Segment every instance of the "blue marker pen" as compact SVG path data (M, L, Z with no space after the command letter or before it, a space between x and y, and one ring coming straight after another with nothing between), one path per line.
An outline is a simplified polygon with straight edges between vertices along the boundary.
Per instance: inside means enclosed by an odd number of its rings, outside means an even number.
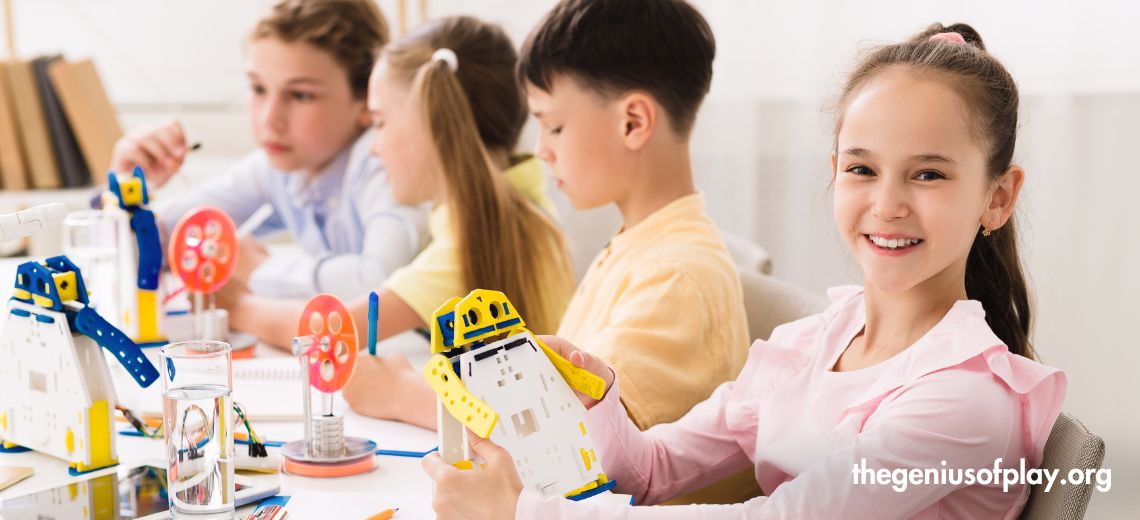
M370 355L375 356L376 354L378 315L378 296L376 292L371 292L369 297L368 318L368 350Z

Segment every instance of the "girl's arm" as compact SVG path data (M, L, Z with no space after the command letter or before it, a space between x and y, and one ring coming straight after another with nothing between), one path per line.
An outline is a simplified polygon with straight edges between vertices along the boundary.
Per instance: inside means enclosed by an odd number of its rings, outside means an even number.
M696 407L676 423L658 426L641 433L630 419L620 403L620 388L610 370L598 358L577 350L566 341L544 336L542 342L576 365L591 371L612 384L600 402L594 403L587 397L578 395L590 409L586 415L587 428L607 475L618 482L618 492L635 495L639 503L655 503L710 483L748 467L752 463L736 438L739 433L730 431L725 419L725 410L731 395L732 383L725 383L707 400ZM443 462L437 453L423 459L423 466L436 485L433 506L441 514L462 510L486 512L507 510L517 511L517 518L551 518L553 514L568 514L567 518L585 518L595 507L560 498L543 499L533 490L522 491L513 461L505 450L485 439L480 445L486 453L480 453L486 461L481 470L459 470ZM622 514L625 508L617 507L606 515ZM504 485L514 490L504 494Z
M345 400L358 413L377 418L397 420L431 429L436 427L435 395L421 375L401 354L374 357L367 354L367 297L354 300L347 305L356 325L360 350L353 376L342 390ZM230 309L230 323L233 328L253 333L262 341L288 351L306 301L276 299L243 292L233 298L220 298L219 302ZM378 341L425 324L399 297L387 290L379 292L379 320L377 332ZM234 290L228 285L223 293Z
M629 417L620 400L620 380L615 380L614 384L601 401L586 413L586 424L608 477L617 480L617 492L633 495L637 504L656 504L710 484L752 466L752 461L737 439L754 437L731 430L726 421L726 410L729 404L733 382L722 384L706 401L699 403L677 422L658 425L644 431L639 430ZM525 492L519 504L532 504L541 509L535 500L538 495Z
M286 351L291 349L292 338L297 335L299 321L307 300L272 298L251 293L239 284L231 282L218 295L218 305L229 310L229 320L232 328L254 334L262 341ZM411 329L424 326L423 320L405 303L397 295L383 288L379 293L379 318L377 333L378 341ZM350 301L346 305L355 322L358 336L358 344L362 350L367 348L368 296L363 296Z
M1045 424L1021 425L1023 407L1039 406L1059 410L1061 402L1031 402L1043 394L1030 397L1022 390L1011 391L987 371L979 371L962 378L962 372L945 372L929 376L884 406L853 438L811 467L769 494L741 504L672 506L651 508L610 506L557 499L541 499L524 490L518 502L517 518L575 519L600 518L631 519L710 518L743 519L796 518L852 518L911 517L969 485L965 482L856 484L863 467L872 473L887 469L891 479L912 478L913 470L992 470L999 457L1002 469L1019 468L1020 458L1036 449L1023 444L1026 428L1045 428ZM963 506L954 516L1015 518L1023 501L1016 486L1006 493L999 482L975 486L976 492L988 495ZM1045 386L1064 385L1062 374L1042 382L1035 390ZM1056 413L1037 414L1051 423Z
M401 353L389 354L379 351L377 356L367 355L367 296L354 300L349 306L357 325L361 348L354 374L342 391L345 401L358 413L375 418L397 420L430 429L436 429L436 396L420 372L420 367L414 367ZM414 328L424 327L425 323L416 312L395 293L383 288L379 293L377 337L381 340ZM424 344L424 352L428 353L428 346Z

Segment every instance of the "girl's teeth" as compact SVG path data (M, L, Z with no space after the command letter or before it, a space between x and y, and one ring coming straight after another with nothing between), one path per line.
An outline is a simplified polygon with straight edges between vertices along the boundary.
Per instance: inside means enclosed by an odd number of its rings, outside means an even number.
M870 240L877 246L890 249L895 249L912 246L922 241L918 239L887 239L875 236L870 236Z

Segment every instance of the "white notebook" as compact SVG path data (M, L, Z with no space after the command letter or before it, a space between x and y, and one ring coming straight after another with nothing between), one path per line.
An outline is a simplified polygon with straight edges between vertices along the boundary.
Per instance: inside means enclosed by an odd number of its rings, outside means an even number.
M302 392L300 380L300 365L296 358L275 351L261 357L233 360L232 368L233 398L235 402L241 403L259 433L272 440L288 441L302 436ZM345 430L348 435L376 440L380 449L426 452L436 446L436 432L407 424L370 418L353 413L337 391L334 401L334 414L345 416ZM160 383L142 390L117 362L110 362L112 375L120 401L143 417L162 418ZM426 364L429 358L429 349L425 340L412 331L388 339L380 344L380 353L400 353L405 355L417 370ZM320 413L322 393L314 389L310 389L314 414ZM156 349L147 349L145 354L158 366Z
M302 417L302 392L299 361L295 358L283 356L275 357L234 360L232 366L233 401L241 404L250 420L259 421L300 421ZM162 405L159 384L155 384L144 390L132 385L134 391L127 385L119 385L122 401L144 418L162 417ZM310 388L314 410L319 406L321 393Z

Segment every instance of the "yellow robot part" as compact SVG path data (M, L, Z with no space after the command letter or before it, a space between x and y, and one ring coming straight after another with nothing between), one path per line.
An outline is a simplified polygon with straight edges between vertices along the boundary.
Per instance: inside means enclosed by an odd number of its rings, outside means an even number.
M584 369L577 367L541 342L538 338L534 336L534 341L539 345L557 370L571 387L597 400L601 400L605 391L605 383L602 378Z
M57 289L61 301L65 302L77 300L79 296L78 291L78 285L75 272L69 271L70 272L53 273L52 277Z
M72 461L70 465L78 472L85 472L118 464L118 459L112 455L111 440L113 426L110 421L109 404L106 400L100 400L92 403L87 415L88 423L88 437L90 444L90 465L77 461ZM80 444L79 449L85 449Z
M139 320L138 327L138 335L135 341L139 342L148 343L161 341L165 339L159 332L159 322L158 324L160 310L156 291L142 289L138 289L136 293L137 299L137 307Z
M142 185L143 179L136 177L131 178L119 181L119 187L121 194L121 198L123 205L129 207L142 205L143 197L143 187Z
M498 413L468 391L452 368L450 360L441 354L434 354L424 369L424 376L440 401L452 416L461 422L474 433L482 438L488 438L499 418Z
M566 497L572 497L581 493L591 490L608 483L610 481L604 473L599 473L596 480L563 495ZM592 449L591 454L592 456Z
M472 291L454 306L455 335L454 340L455 346L461 346L512 330L525 327L525 323L518 312L502 292L484 289L477 289Z

